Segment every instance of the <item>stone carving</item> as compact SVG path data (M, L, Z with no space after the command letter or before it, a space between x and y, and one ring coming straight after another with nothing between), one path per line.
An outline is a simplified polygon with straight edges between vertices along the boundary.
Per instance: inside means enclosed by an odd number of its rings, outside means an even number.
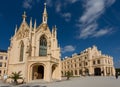
M22 29L24 30L21 30L17 33L16 38L17 36L17 40L22 39L29 36L29 30L27 29Z
M32 56L31 55L32 48L30 43L29 45L27 45L26 53L28 53L28 56Z

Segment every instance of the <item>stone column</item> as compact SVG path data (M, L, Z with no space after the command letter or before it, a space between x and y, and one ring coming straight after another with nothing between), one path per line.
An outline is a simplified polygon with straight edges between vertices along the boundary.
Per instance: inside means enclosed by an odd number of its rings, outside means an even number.
M101 76L104 76L104 69L105 68L101 67Z
M61 73L61 69L62 65L61 66L61 61L59 61L58 70L58 79L61 80L61 75L62 77Z
M52 69L51 63L48 62L46 68L46 72L45 70L46 74L46 81L51 82L52 80L52 71L51 67Z
M89 69L89 75L93 75L94 74L93 67L90 66Z
M94 68L92 63L94 62L91 60L89 62L89 75L93 75L94 73Z
M109 69L110 77L112 75L111 72L111 67L109 67Z
M75 76L75 70L73 68L73 76Z
M28 75L28 82L32 81L32 74L33 70L32 72L33 68L32 70L33 67L28 66L28 72L29 70L27 77Z
M28 67L28 61L29 53L26 53L26 56L25 63L26 61L25 66L25 79L24 77L26 83L27 81L28 83L28 72L29 74L28 70L29 72Z
M103 69L104 73L103 71L105 77L106 75L106 67L104 65Z
M79 69L77 69L77 76L79 76Z
M112 71L113 75L115 75L115 71L114 67L112 67Z
M111 77L113 75L112 68L113 67L110 67L110 71Z
M82 75L85 75L85 68L83 68L82 71Z

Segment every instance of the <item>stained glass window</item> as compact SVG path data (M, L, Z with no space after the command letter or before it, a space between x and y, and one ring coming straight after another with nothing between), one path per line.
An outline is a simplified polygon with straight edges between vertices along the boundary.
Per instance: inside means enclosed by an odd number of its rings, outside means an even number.
M39 44L40 42L39 51L39 56L46 56L47 54L47 41L44 35L42 36L41 36L40 40Z

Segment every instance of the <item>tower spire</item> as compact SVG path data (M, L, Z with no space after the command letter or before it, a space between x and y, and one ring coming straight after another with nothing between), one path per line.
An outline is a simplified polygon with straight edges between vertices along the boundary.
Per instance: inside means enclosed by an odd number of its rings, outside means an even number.
M34 32L36 29L36 21L35 19L34 26Z
M25 10L23 16L22 14L23 22L27 21L26 20L26 16L27 18Z
M15 31L15 36L17 32L17 26L16 24Z
M43 23L47 24L47 18L48 18L46 6L48 4L44 3L44 7L43 18Z
M32 18L31 16L30 23L30 28L32 31Z

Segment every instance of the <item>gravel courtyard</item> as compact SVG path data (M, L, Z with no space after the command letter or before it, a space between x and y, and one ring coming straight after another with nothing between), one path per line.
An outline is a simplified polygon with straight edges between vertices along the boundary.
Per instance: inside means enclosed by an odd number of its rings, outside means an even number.
M115 77L79 77L75 78L70 78L70 80L67 80L63 79L62 81L58 81L49 83L43 83L35 82L37 83L33 82L35 83L30 83L17 86L11 86L7 84L3 84L0 80L0 87L120 87L120 76L117 80Z

